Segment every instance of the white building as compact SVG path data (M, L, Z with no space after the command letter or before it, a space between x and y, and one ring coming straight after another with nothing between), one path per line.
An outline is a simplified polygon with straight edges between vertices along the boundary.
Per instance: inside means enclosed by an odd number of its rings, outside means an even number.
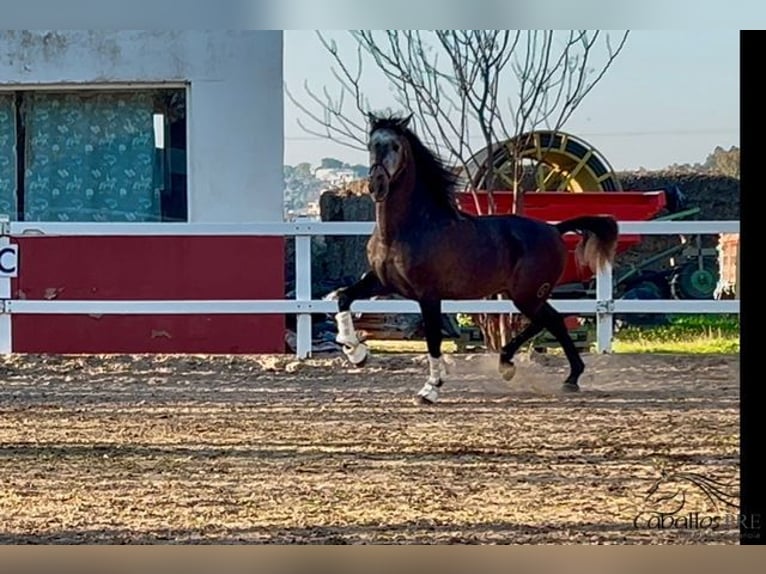
M31 220L142 220L235 221L280 220L282 213L283 114L282 31L19 31L0 31L0 175L0 211ZM153 125L156 120L164 130L164 137L156 138Z
M281 221L283 212L283 88L281 31L19 31L0 31L0 213L24 221L235 222ZM60 299L179 299L183 300L276 299L284 296L284 239L277 237L192 237L180 235L56 237L13 237L19 251L19 276L13 279L11 298L46 299L52 288ZM15 352L73 353L150 352L282 352L284 348L284 315L71 316L15 315L12 344Z
M357 178L353 170L346 168L318 168L314 170L314 175L318 180L323 181L331 185L340 185L351 182Z

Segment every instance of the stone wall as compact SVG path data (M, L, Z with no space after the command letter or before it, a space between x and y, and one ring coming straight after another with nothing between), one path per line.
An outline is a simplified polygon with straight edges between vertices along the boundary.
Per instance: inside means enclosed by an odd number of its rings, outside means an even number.
M684 198L680 209L700 208L698 213L681 219L681 221L700 220L738 220L740 216L740 183L738 179L727 176L700 174L683 174L668 172L649 172L645 173L618 173L618 175L625 191L679 190ZM643 261L652 255L681 243L677 236L645 236L637 247L620 254L616 262L617 268ZM703 236L703 247L715 247L718 239L714 236ZM663 269L668 267L669 261L665 260L648 267L652 269ZM667 209L659 215L668 214Z
M681 174L670 172L648 172L644 173L617 173L625 191L647 191L669 189L677 187L685 197L688 208L699 207L702 211L692 219L707 220L737 220L740 216L739 208L740 188L740 183L738 179L729 176L698 174Z
M368 237L336 236L312 237L312 285L314 297L321 297L337 287L347 285L358 279L368 268L366 253ZM320 211L322 221L375 221L374 204L369 195L347 190L330 190L322 193L320 197ZM290 240L286 243L285 272L288 293L294 289L295 264L294 259L294 241Z
M356 237L340 236L325 237L325 251L319 272L324 279L330 282L342 283L347 277L358 279L369 267L366 254L367 236ZM322 221L375 221L374 203L369 195L346 190L341 192L324 192L320 197L320 212Z

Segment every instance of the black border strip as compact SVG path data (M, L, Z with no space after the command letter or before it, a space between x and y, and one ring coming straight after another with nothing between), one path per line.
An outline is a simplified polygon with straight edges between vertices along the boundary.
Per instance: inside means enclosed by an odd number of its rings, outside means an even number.
M741 145L740 242L740 282L741 309L740 316L741 333L740 422L740 459L741 463L740 494L740 544L766 544L764 494L766 487L766 476L760 463L764 453L763 423L766 407L763 390L763 382L753 375L755 369L749 367L751 354L749 350L756 337L754 330L758 325L752 312L746 312L747 295L742 296L757 279L747 280L748 270L754 268L746 262L753 250L748 246L756 244L748 240L748 215L755 207L747 210L749 190L758 193L758 164L763 160L757 156L761 153L758 139L764 130L763 112L757 98L761 93L757 85L761 66L760 60L766 35L751 31L740 31L740 114Z

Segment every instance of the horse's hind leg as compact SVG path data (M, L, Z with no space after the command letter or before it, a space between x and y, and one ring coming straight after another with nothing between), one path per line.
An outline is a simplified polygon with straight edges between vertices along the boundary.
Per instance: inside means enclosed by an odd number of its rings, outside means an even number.
M516 372L516 368L513 361L514 356L521 346L538 334L543 330L544 326L540 323L530 318L530 324L510 341L501 349L499 363L499 370L501 375L506 381L510 381L514 377Z
M367 299L377 295L383 295L385 290L375 272L369 271L363 275L359 281L348 287L338 289L328 295L326 299L337 299L339 311L335 316L338 332L336 339L343 347L344 354L354 365L361 366L366 362L368 355L368 350L366 345L360 341L355 331L350 310L352 303L359 299Z
M574 392L579 391L579 385L578 380L584 370L584 364L576 347L570 336L562 315L551 306L549 302L545 302L536 315L536 319L554 336L562 347L570 365L570 373L563 385L562 390L569 392Z
M420 301L420 306L424 324L428 351L429 371L429 376L425 384L417 394L416 399L421 404L434 404L438 397L445 373L444 361L441 351L442 338L441 301Z

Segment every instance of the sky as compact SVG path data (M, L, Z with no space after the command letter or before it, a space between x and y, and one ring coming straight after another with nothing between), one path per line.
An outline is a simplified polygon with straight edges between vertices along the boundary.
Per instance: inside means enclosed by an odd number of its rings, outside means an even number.
M728 148L739 143L739 30L697 30L635 30L631 32L626 45L602 80L585 98L563 129L585 140L599 151L615 170L659 169L675 163L702 163L716 146ZM319 93L325 86L335 91L337 83L331 72L333 61L312 30L284 30L284 79L286 87L297 98L308 103L304 89L304 82ZM285 96L285 163L292 165L302 162L318 165L322 157L334 157L349 163L367 163L366 153L351 149L325 138L310 135L296 123L300 117L306 124L311 121ZM372 95L373 105L399 109L389 92L387 81L378 74L371 73L362 77L363 91ZM322 31L326 36L336 39L341 53L353 53L353 41L346 30Z

